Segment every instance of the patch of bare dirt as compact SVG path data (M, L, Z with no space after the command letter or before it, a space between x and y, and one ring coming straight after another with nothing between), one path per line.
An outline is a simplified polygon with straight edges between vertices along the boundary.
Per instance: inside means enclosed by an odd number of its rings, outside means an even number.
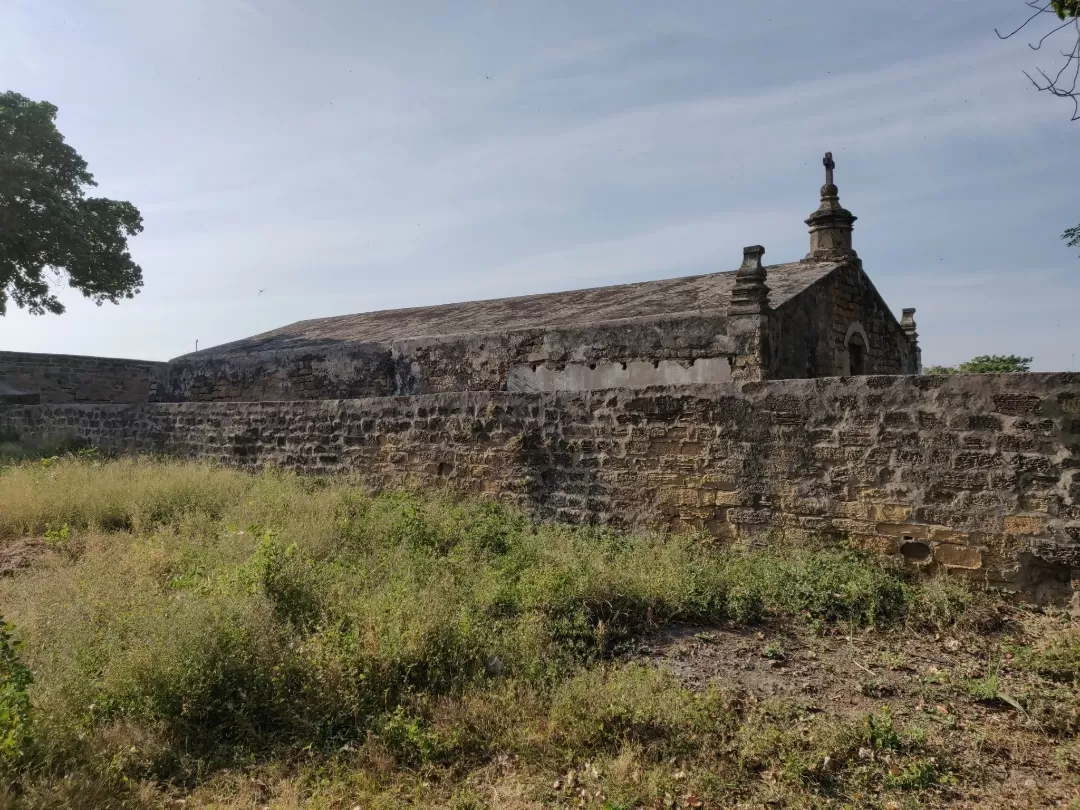
M887 707L899 724L924 727L947 749L956 769L966 775L964 788L942 806L961 808L990 807L1026 808L1045 807L1080 808L1080 763L1062 762L1063 749L1080 743L1075 731L1057 732L1025 707L1048 686L1027 670L1013 666L1010 645L1026 644L1069 626L1069 616L1019 609L995 632L910 630L868 631L833 628L818 636L807 624L779 621L753 628L734 626L681 626L666 628L648 642L645 655L653 662L674 672L689 688L702 689L710 685L743 690L759 699L795 700L810 710L857 717ZM979 685L996 676L994 696L986 697ZM1080 704L1080 695L1057 708Z
M46 553L48 547L42 540L34 538L20 538L0 547L0 577L13 574L22 569L29 567Z
M829 702L834 709L859 713L879 708L882 698L902 693L929 668L950 666L967 651L959 640L935 640L931 637L837 632L819 637L808 629L778 624L754 628L685 626L669 628L657 635L649 646L650 656L676 673L689 686L700 689L711 683L740 687L760 697L802 697Z

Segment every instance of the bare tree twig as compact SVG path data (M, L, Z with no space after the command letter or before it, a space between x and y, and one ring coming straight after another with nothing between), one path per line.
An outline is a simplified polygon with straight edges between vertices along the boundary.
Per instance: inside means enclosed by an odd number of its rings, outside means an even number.
M1028 43L1028 47L1034 50L1039 50L1046 39L1058 31L1064 28L1074 24L1074 20L1068 20L1052 30L1039 39L1037 44Z
M1004 39L1010 38L1027 26L1030 22L1043 13L1050 9L1050 5L1049 3L1044 7L1039 7L1028 1L1027 5L1037 8L1036 12L1017 28L1007 35L1002 35L995 26L994 30L999 38Z
M1035 68L1042 80L1041 82L1024 70L1024 74L1038 91L1047 92L1052 96L1071 99L1075 107L1071 121L1080 120L1080 91L1077 86L1080 81L1080 19L1075 14L1075 8L1054 0L1025 0L1025 4L1035 11L1022 24L1008 34L1001 34L996 27L995 32L1000 39L1009 39L1027 27L1033 21L1045 14L1051 14L1057 17L1061 14L1071 14L1066 20L1045 33L1035 42L1028 42L1029 49L1039 51L1046 41L1056 34L1071 26L1076 33L1071 50L1058 51L1066 61L1053 76L1041 67ZM1067 74L1072 69L1071 79Z

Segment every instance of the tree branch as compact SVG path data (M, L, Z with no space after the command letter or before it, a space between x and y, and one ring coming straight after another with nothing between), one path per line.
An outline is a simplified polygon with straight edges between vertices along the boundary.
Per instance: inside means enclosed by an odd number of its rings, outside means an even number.
M1028 2L1026 4L1037 9L1035 13L1031 15L1028 19L1012 32L1006 35L1001 34L995 26L994 30L999 38L1004 39L1010 38L1027 26L1033 20L1041 14L1051 9L1049 2L1045 7L1038 7L1036 3Z
M1026 0L1025 4L1035 11L1024 22L1011 32L1003 35L995 27L994 32L1001 39L1011 38L1044 14L1051 14L1060 19L1068 17L1063 23L1055 25L1035 42L1028 42L1029 49L1039 51L1046 41L1058 33L1071 26L1075 32L1072 49L1058 51L1066 61L1053 76L1039 66L1035 68L1042 81L1036 79L1025 70L1024 74L1038 91L1047 92L1054 97L1071 99L1075 108L1070 120L1075 121L1080 120L1080 91L1077 86L1080 81L1080 20L1077 16L1077 5L1066 0ZM1073 74L1070 81L1067 74L1071 67Z
M1042 37L1039 40L1037 44L1028 43L1028 47L1034 50L1039 50L1046 39L1058 31L1064 28L1074 24L1075 20L1068 20L1061 25L1053 29Z

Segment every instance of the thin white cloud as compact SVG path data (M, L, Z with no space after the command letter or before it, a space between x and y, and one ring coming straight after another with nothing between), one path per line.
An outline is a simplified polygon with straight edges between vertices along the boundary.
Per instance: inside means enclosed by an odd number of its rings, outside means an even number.
M792 222L797 223L800 211L790 207L741 212L738 222L723 213L695 221L673 224L619 238L593 242L519 258L491 268L463 273L461 280L468 282L468 288L483 293L485 297L622 283L627 281L666 277L693 272L720 272L736 269L742 260L741 247L765 236L789 229ZM777 257L769 254L765 262L791 261L802 256Z
M572 169L598 160L602 163L619 154L651 158L663 152L678 154L685 160L692 155L718 151L722 164L758 162L763 155L776 155L785 160L798 159L799 146L827 136L843 139L845 149L858 150L865 157L885 154L902 146L947 135L982 134L1002 138L1032 132L1037 123L1055 115L1042 98L1023 95L1020 108L1010 99L1009 115L1002 115L1001 84L1015 66L1002 64L1001 53L984 44L937 57L916 59L874 70L791 84L748 96L697 99L641 106L552 132L534 135L493 136L461 151L448 153L432 167L435 181L458 183L463 176L473 183L526 165L540 172Z
M986 329L969 304L998 313L1020 294L1006 291L1011 261L1039 267L1039 285L1051 285L1073 252L1055 252L1058 229L1040 213L1057 174L1048 169L1046 134L1057 126L1062 110L1023 84L1029 53L992 39L944 41L938 54L885 63L869 48L859 65L820 75L831 54L802 46L820 33L817 11L783 25L709 35L690 12L657 17L630 3L603 26L500 5L498 20L545 21L526 47L508 48L490 35L497 22L466 2L453 26L383 4L356 16L350 3L327 3L316 16L276 0L144 4L115 0L99 32L44 34L41 4L21 3L21 45L42 72L0 47L0 67L44 97L67 93L78 141L108 194L132 199L144 212L148 229L132 245L147 274L147 289L134 301L99 310L75 299L67 317L41 320L9 316L0 326L0 344L25 348L76 344L88 351L165 357L187 350L196 336L207 346L303 318L377 308L568 288L737 266L742 244L763 243L770 261L797 260L807 249L803 218L814 208L823 150L836 153L842 198L860 216L855 242L880 290L919 307L927 340L953 329ZM836 41L866 36L853 14L835 12L828 24ZM754 76L767 34L770 60L788 60L787 79ZM919 38L929 31L914 13L897 37ZM692 58L681 48L695 36L714 45ZM1005 247L1047 241L1030 260ZM1026 317L1039 306L1030 295L1015 309ZM94 40L104 62L90 61L83 49ZM72 64L36 57L45 52L67 54ZM653 47L668 34L675 47Z

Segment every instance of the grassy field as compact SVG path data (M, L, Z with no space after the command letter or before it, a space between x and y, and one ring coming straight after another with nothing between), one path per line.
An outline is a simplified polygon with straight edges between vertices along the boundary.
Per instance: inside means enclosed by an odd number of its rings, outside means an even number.
M848 807L852 808L1080 806L1080 629L1065 615L940 578L920 582L893 566L838 548L742 551L717 547L702 536L625 535L597 529L539 525L494 504L403 493L370 496L347 482L143 459L104 460L87 452L53 459L12 461L0 468L0 755L0 808L107 807L234 808Z

